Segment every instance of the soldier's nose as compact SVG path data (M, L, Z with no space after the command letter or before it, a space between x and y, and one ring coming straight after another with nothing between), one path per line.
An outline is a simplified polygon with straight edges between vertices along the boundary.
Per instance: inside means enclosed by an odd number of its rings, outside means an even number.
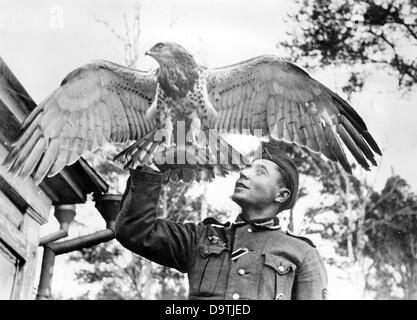
M244 180L248 180L248 174L247 170L249 169L244 169L240 171L240 178L238 179Z

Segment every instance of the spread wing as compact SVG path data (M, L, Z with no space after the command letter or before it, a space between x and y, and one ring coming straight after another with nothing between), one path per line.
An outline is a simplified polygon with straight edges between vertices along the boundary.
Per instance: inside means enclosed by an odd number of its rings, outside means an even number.
M208 120L211 128L228 132L249 133L254 134L254 129L262 129L262 135L270 135L273 139L307 148L314 152L324 154L328 159L340 163L347 172L352 173L343 148L343 144L347 147L360 165L369 171L368 161L375 165L374 152L381 155L380 149L368 131L364 121L350 105L335 93L317 81L313 79L304 71L293 64L273 56L261 56L241 63L222 68L207 70L205 76L208 96L212 109L209 114L215 114Z
M46 175L50 177L56 174L66 166L74 163L87 151L94 151L107 142L123 142L134 139L138 140L154 127L155 123L153 119L146 117L146 113L155 98L157 85L156 79L153 73L142 72L113 63L101 60L92 62L71 72L63 81L60 87L34 109L21 125L21 131L9 154L4 161L3 165L7 166L11 172L25 178L35 170L35 182L39 184Z

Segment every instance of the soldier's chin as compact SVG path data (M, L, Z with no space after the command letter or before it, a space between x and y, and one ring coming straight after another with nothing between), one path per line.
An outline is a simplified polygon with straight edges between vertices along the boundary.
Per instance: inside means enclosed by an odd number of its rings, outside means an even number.
M242 194L238 193L240 192L235 192L231 197L231 198L234 202L240 206L244 205L247 202L245 201L247 197L246 197Z

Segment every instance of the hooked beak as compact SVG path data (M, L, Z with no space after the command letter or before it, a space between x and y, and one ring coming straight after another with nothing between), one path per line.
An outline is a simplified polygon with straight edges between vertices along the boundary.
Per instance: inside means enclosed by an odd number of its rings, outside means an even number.
M145 56L146 55L153 57L156 55L155 53L150 50L149 50L145 52Z

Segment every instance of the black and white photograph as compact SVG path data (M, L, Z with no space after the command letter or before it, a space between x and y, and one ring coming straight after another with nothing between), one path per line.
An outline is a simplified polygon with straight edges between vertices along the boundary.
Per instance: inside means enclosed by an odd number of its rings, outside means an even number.
M156 314L186 318L222 316L252 318L256 315L249 300L417 300L417 46L417 0L196 0L0 0L0 300L141 300L164 301L164 305L155 305ZM187 304L191 300L215 300L210 304Z

